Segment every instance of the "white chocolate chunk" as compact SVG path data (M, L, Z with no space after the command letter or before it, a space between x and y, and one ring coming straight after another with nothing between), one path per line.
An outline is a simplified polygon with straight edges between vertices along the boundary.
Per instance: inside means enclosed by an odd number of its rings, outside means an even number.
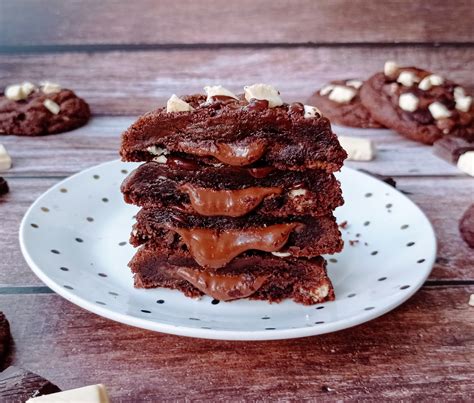
M41 396L31 398L26 401L26 403L36 402L47 403L108 403L110 402L107 391L104 385L99 384L84 387Z
M17 101L22 100L26 98L23 94L21 85L16 84L14 85L7 86L4 93L6 98L13 101Z
M455 98L456 104L455 106L457 110L459 110L463 112L467 112L470 110L472 103L472 97L470 96L463 96L465 97L461 97Z
M192 106L186 102L182 100L174 94L168 99L167 104L167 113L174 112L188 112L193 110Z
M386 61L384 65L384 75L388 77L394 76L398 70L399 68L398 64L396 62L392 61Z
M51 94L60 92L62 88L61 87L59 84L54 83L47 81L40 83L41 85L41 91L45 94Z
M355 89L344 86L336 85L331 92L328 97L331 100L338 103L342 103L349 102L355 97L357 93Z
M272 108L278 106L282 106L283 102L277 89L269 85L263 84L256 84L244 87L245 97L248 102L252 99L263 100L267 100L269 103L269 107Z
M419 103L419 100L414 94L410 93L405 93L400 95L399 100L399 107L403 110L410 112L414 112L418 107Z
M6 170L10 169L12 165L12 161L10 156L5 148L1 143L0 145L0 172L6 171Z
M466 152L460 156L457 163L457 167L462 171L466 173L471 176L474 176L474 151L470 151Z
M151 154L157 156L169 154L169 151L160 147L156 146L151 146L147 148L147 151Z
M206 102L211 102L212 98L217 96L221 96L230 97L236 99L238 99L236 95L230 91L220 85L216 85L218 86L206 86L205 85L204 90L206 93L207 97Z
M317 117L322 116L322 115L321 111L317 108L313 106L308 105L304 105L304 118L313 118Z
M422 79L418 86L421 89L425 91L428 90L434 86L438 86L442 84L443 84L444 80L441 76L433 74L431 74Z
M464 88L458 86L454 88L454 97L455 99L460 98L462 98L466 96Z
M290 198L294 198L299 196L303 196L307 194L308 191L305 189L294 189L289 192L289 196Z
M45 99L43 103L44 107L49 110L52 114L56 115L59 114L60 110L60 106L55 102L49 99Z
M348 160L357 161L369 161L374 158L376 153L375 146L371 140L364 138L360 138L345 136L338 136L339 141L341 145L348 154Z
M334 85L330 84L329 84L320 89L319 93L321 94L319 95L325 96L329 94L334 88Z
M352 87L356 89L359 89L363 84L363 82L359 80L348 80L347 82L346 80L346 85Z
M291 256L291 253L285 252L271 252L271 254L275 256L280 257L282 258Z
M23 95L24 93L26 97L36 90L36 86L30 82L24 82L21 84Z
M429 110L433 118L437 120L440 119L447 118L451 116L451 112L447 109L445 105L439 102L432 102L428 107Z
M405 86L411 86L419 81L419 79L413 72L409 71L402 71L399 75L396 81Z
M153 161L157 162L161 164L166 164L167 162L167 157L163 155L159 155L161 156L158 156L154 158L153 157Z
M474 294L471 294L469 298L468 305L474 307Z

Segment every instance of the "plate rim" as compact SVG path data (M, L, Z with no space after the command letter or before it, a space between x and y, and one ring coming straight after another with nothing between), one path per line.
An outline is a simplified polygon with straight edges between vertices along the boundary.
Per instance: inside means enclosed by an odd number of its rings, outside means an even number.
M90 302L58 284L45 273L33 259L29 253L25 240L25 231L29 216L41 201L45 197L72 179L107 165L121 163L121 159L115 159L82 170L60 181L41 194L30 206L25 213L21 221L19 231L19 241L22 254L29 267L37 277L57 294L72 303L92 313L123 324L157 332L181 336L217 340L250 341L277 340L298 338L325 334L351 328L377 318L391 311L404 303L414 295L423 285L431 273L435 262L438 246L435 232L431 222L421 208L413 201L397 189L370 175L345 165L341 170L347 170L381 183L385 187L397 192L411 203L428 224L429 234L434 247L433 252L426 260L428 268L417 284L409 288L401 298L388 304L383 308L366 311L350 319L345 318L332 322L305 327L269 330L236 330L206 329L172 325L117 312Z

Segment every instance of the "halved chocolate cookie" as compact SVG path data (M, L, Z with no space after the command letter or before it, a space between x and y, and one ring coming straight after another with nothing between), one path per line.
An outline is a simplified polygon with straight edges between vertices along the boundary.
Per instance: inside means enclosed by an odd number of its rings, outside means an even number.
M386 62L384 72L377 73L365 82L361 88L360 95L362 103L370 112L377 121L405 136L413 140L427 144L431 144L444 136L454 136L463 138L469 141L474 141L474 107L472 103L472 97L467 95L464 89L456 83L431 72L414 67L400 67L393 62Z
M363 80L349 79L347 80L338 80L332 81L313 94L307 101L308 104L316 106L333 123L345 126L360 128L381 128L385 126L376 121L368 110L362 103L359 94L360 88L363 84Z

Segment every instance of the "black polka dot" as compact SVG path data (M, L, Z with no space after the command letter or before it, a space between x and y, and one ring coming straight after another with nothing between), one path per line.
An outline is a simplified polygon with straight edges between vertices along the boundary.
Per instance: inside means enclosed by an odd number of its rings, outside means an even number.
M315 308L318 310L324 309L324 306L319 306Z
M405 224L400 227L402 230L409 228L408 227L410 226L407 224Z
M276 329L272 327L267 327L269 328L265 328L265 330L276 330Z
M37 224L33 223L29 224L31 225L31 227L35 228L39 228L39 226Z
M354 293L349 294L347 297L350 298L354 297L357 295Z
M61 272L62 271L66 271L64 272L69 271L69 269L65 267L60 267Z
M75 238L75 240L79 243L83 243L84 242L83 239L79 238Z
M322 324L326 322L323 321L319 321L315 322L315 324Z
M366 192L365 197L367 197L367 198L372 196L374 194L370 193L367 193Z
M420 259L416 262L419 264L425 262L425 259Z
M53 249L52 248L51 253L55 254L59 254L61 253L57 250Z
M106 305L107 304L101 301L96 301L95 300L96 304L102 305Z
M405 245L408 247L410 247L414 245L416 243L414 242L410 242Z
M41 207L41 210L44 212L49 212L50 210L46 207Z
M105 203L109 202L109 199L107 198L102 198L102 201Z
M91 217L87 217L86 219L88 222L92 222L95 220Z
M374 309L374 307L367 307L363 310L368 311L369 311Z
M141 312L146 313L151 313L151 311L143 309L142 308Z
M61 188L60 191L62 193L66 193L69 191L65 188Z
M365 223L364 221L364 226L366 226L370 225L370 221L366 221Z
M333 258L330 258L329 261L333 263L337 263L338 262L337 259Z
M265 320L267 320L271 318L267 316L266 316L265 316L260 319Z
M394 204L389 203L388 205L387 203L385 207L388 209L394 206L392 205Z
M411 286L409 285L405 285L399 288L402 290L404 290L409 288Z
M108 293L113 296L118 296L119 294L115 292L109 291Z
M358 238L362 235L360 233L356 233L355 237L356 236Z
M160 304L164 304L165 301L161 299L159 300L157 300L156 303Z
M97 180L101 178L100 177L99 175L93 175L93 178Z
M64 288L71 290L75 289L74 288L68 285L63 285Z
M374 256L378 254L378 251L374 251L370 253L372 254L370 255Z
M219 304L220 301L216 299L213 299L211 303L211 304L215 305Z
M201 329L205 329L209 330L212 328L204 326L202 327L201 328Z
M122 169L121 172L123 174L127 174L128 172L128 170L124 169Z
M124 246L128 243L124 241L121 242L117 245L122 246Z
M98 273L98 276L103 277L108 277L107 274L103 273Z
M377 280L379 281L384 281L388 278L386 277L382 277Z
M199 318L190 317L189 320L197 321L201 321L200 320Z

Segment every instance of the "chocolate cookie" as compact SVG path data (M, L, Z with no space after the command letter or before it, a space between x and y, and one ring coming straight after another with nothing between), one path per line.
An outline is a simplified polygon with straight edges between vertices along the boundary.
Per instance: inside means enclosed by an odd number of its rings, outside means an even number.
M431 72L414 67L400 67L393 62L386 62L384 72L375 74L362 85L360 92L360 97L363 104L377 121L411 139L420 142L430 145L444 136L454 136L463 138L469 141L474 141L474 107L472 103L472 97L467 95L462 87L455 83Z
M470 248L474 248L474 203L466 211L463 215L460 221L459 225L459 229L462 237L467 244L468 244Z
M9 345L11 340L11 337L9 323L4 314L0 311L0 370L2 370L5 364L7 353L9 349Z
M57 84L45 83L39 88L29 82L17 85L13 85L6 88L4 94L0 95L0 134L8 135L35 136L66 132L84 125L90 117L90 110L88 104L71 90L60 88Z
M307 101L308 104L313 105L320 109L323 114L329 118L331 122L341 125L360 128L380 128L384 126L376 121L368 110L362 103L359 94L360 87L362 86L363 82L359 80L337 80L331 82L313 94Z

